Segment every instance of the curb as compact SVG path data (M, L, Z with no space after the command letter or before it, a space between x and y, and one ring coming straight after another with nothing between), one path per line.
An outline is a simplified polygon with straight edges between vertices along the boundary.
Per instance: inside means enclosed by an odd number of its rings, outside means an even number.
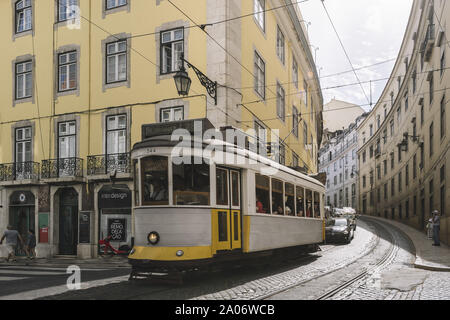
M419 269L430 271L446 272L450 272L450 267L439 266L435 266L428 264L424 263L422 258L420 256L420 250L418 250L416 245L414 243L411 236L404 230L400 228L386 219L378 217L369 216L365 216L363 217L374 218L372 219L383 221L394 227L398 229L406 235L414 246L416 253L415 257L414 268ZM404 226L408 227L410 226L406 225Z

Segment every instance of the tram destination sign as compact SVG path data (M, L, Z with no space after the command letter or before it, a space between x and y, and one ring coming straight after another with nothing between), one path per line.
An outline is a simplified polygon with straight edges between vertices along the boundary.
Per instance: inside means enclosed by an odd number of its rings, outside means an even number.
M203 134L203 132L210 129L214 129L214 127L210 121L206 118L202 119L188 120L165 123L148 124L142 126L142 140L148 139L152 137L161 136L170 136L175 130L182 129L186 130L190 133L194 135L196 133Z

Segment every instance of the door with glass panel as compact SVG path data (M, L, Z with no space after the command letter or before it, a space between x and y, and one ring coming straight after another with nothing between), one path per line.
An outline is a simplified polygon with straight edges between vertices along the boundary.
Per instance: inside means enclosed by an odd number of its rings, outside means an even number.
M126 142L127 140L127 115L117 115L115 116L111 116L107 118L106 157L106 168L107 172L112 172L116 169L116 172L126 172L128 165L127 146Z
M220 251L227 250L233 250L242 248L241 233L242 223L241 219L240 188L240 172L235 170L224 168L216 168L216 204L218 208L213 213L213 242L216 250Z
M76 132L76 121L70 121L66 122L59 123L58 128L58 164L59 176L74 176L76 172Z
M31 127L22 128L16 129L15 136L15 179L18 180L31 179L32 169L31 163L32 159L32 144Z

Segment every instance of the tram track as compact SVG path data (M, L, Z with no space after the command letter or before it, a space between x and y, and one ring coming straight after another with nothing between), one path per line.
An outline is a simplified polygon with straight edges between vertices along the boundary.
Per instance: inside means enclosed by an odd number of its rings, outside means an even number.
M340 272L345 268L347 268L352 265L374 253L380 242L381 233L383 233L389 237L389 247L380 259L374 264L370 264L362 269L357 275L347 279L342 283L329 289L327 289L318 296L314 297L314 300L324 300L329 299L370 275L375 270L389 265L390 261L395 258L398 248L398 244L396 239L390 231L378 221L371 220L368 222L377 228L377 236L376 238L377 244L357 260L349 263L348 264L320 275L267 294L256 298L253 300L264 300L272 298L282 293L297 287L307 285L313 282Z

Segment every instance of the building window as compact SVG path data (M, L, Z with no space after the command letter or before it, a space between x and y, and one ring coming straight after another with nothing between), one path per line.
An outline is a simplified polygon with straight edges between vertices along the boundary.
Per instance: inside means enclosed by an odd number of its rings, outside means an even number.
M440 74L442 78L443 73L444 73L446 61L445 60L445 48L442 48L442 53L440 61Z
M107 10L123 6L127 5L127 0L107 0L106 3L106 8Z
M417 175L417 156L418 155L414 154L413 159L413 179L416 179Z
M58 77L58 89L60 92L63 91L73 90L77 88L77 51L67 53L59 54L58 59L59 66L58 69L59 70Z
M107 140L106 149L106 155L115 154L121 154L126 152L127 122L127 115L118 115L116 116L110 116L106 118L107 126L107 131L106 136Z
M276 46L277 50L277 56L278 56L284 65L285 62L285 40L284 35L278 26L277 27L277 42Z
M293 59L292 70L293 83L298 90L298 66L297 62L294 57Z
M107 76L107 83L121 82L127 80L127 41L125 40L107 44L106 54Z
M281 139L279 142L279 162L281 165L285 165L285 161L286 157L285 152L285 147Z
M430 158L433 154L433 140L434 132L434 128L433 121L430 126L429 133L430 131L430 144L429 148Z
M283 121L285 121L285 92L281 85L278 82L277 85L277 116Z
M257 141L257 153L260 154L264 152L265 154L266 150L266 130L264 126L259 123L260 122L255 121L254 124L254 128L256 133Z
M76 17L76 12L77 0L58 0L58 21L60 22L68 20L73 19Z
M424 107L425 106L421 105L420 113L421 117L421 126L423 126L424 122Z
M176 72L181 68L182 64L181 57L184 53L184 31L185 30L182 28L166 31L161 31L161 74L164 74Z
M401 192L402 192L402 174L401 170L398 174L398 191Z
M444 95L442 99L441 98L440 115L440 135L441 139L445 136L446 130L446 114L445 110L446 106L445 97Z
M429 89L430 101L429 99L430 106L432 105L434 94L434 83L433 74L432 70L429 74L428 80L429 82Z
M28 98L32 96L33 89L32 88L33 84L32 77L32 61L25 61L27 62L17 63L16 66L16 99L21 99Z
M255 76L255 80L254 85L255 90L264 100L265 96L265 64L263 60L261 58L255 50L255 61L254 65L255 73L254 71Z
M263 31L265 30L265 0L254 0L254 17L256 21Z
M161 109L160 120L162 123L174 121L180 121L184 120L184 108L185 107L181 106L180 107L176 107L168 108Z
M416 91L417 85L417 73L415 69L412 75L412 81L413 93L417 92Z
M15 163L21 163L28 162L32 161L32 129L33 128L29 127L22 128L16 129L15 134Z
M298 138L299 133L298 129L299 123L299 118L298 111L296 107L293 107L293 132L294 136Z
M19 33L33 29L32 28L32 7L31 0L23 0L16 2L15 6L16 28L16 33Z
M295 168L299 167L299 156L297 154L293 153L293 157L292 166ZM327 180L327 186L329 186L329 180Z
M58 158L61 159L74 158L76 155L76 121L70 121L68 122L63 122L59 123L58 128L58 143L59 149Z
M303 135L305 147L308 145L308 127L306 122L304 122L304 124L303 131L304 129ZM336 162L335 164L335 171L336 169Z

